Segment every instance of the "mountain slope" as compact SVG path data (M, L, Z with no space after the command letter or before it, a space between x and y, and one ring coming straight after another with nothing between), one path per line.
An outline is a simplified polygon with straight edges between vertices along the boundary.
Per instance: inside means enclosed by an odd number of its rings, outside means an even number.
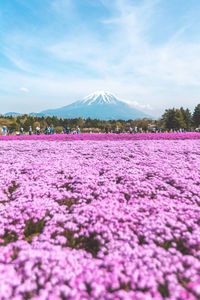
M7 117L11 117L9 116L15 117L13 116L18 116L23 115L21 113L13 112L7 112L9 113L5 113L4 116Z
M138 110L119 100L113 95L109 93L103 92L96 92L89 95L82 100L78 101L66 106L57 109L53 109L42 111L41 114L48 116L55 116L61 118L76 118L80 117L87 118L105 120L115 120L120 119L125 120L142 118L147 117L151 117L146 114Z

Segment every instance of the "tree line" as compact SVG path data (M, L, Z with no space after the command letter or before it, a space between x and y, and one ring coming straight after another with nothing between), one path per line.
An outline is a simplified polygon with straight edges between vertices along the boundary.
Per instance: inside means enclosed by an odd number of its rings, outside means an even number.
M164 128L168 130L172 129L177 130L180 128L187 130L198 128L200 127L200 104L198 104L195 108L193 113L192 115L189 109L185 109L182 107L179 109L174 109L176 108L171 109L167 109L163 115L160 121Z
M107 121L87 118L88 119L79 118L75 118L71 119L67 118L61 118L46 116L48 117L42 116L43 117L28 115L27 114L16 116L0 116L0 127L7 126L8 130L19 131L22 127L26 133L31 125L33 131L39 125L42 132L48 127L53 126L56 132L59 133L65 131L66 126L69 126L71 130L75 129L80 126L82 132L89 132L91 131L96 132L100 131L103 132L107 131L111 132L111 131L115 132L116 126L121 131L127 131L131 128L140 128L144 131L150 131L153 127L160 131L171 130L179 130L180 128L186 130L193 130L198 127L200 127L200 103L195 108L192 114L189 109L185 109L182 107L179 109L171 108L173 109L166 109L164 113L160 119L156 120L145 118L141 119L124 121L125 120L111 120Z

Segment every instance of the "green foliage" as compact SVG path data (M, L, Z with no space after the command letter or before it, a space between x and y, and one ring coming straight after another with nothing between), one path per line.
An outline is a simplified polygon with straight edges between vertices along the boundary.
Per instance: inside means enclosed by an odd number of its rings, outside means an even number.
M36 121L33 123L33 128L36 129L36 127L40 127L40 122Z
M186 109L184 110L181 106L180 110L183 116L183 117L185 124L186 127L183 128L187 129L190 129L192 125L192 116L190 111L188 110L190 109Z
M191 128L192 120L191 115L188 109L184 110L183 108L178 109L174 109L174 108L172 109L167 109L163 115L162 118L164 125L165 128L169 130L171 129L176 130L180 129L180 128L184 129L188 129Z
M30 126L32 127L32 120L29 118L27 118L24 123L23 126L25 132L28 131Z
M158 286L158 290L162 296L164 298L168 298L170 296L168 287L168 283L166 282L165 284L161 284L161 282Z
M71 206L78 203L79 199L75 198L65 198L63 199L55 201L61 206L64 206L62 205L66 206L67 209L70 210Z
M78 117L77 125L80 127L84 127L85 121L84 119L80 117L79 119Z
M65 129L61 126L57 126L54 128L56 133L62 133L64 130Z
M196 127L200 127L200 104L199 104L195 107L193 115L193 122L195 126Z
M15 242L18 238L17 234L16 233L16 232L8 230L9 229L5 229L4 235L2 236L0 236L0 237L3 241L0 242L0 246L4 246L10 243Z
M96 258L99 251L101 247L102 246L100 242L97 238L97 234L95 233L90 233L90 236L88 237L84 236L80 236L77 238L73 237L76 232L66 229L65 229L63 233L60 235L62 235L67 238L67 241L65 245L62 246L65 247L69 247L75 249L82 249L92 254L92 256Z
M43 219L39 220L36 222L32 221L34 220L32 219L26 221L25 226L24 232L25 238L26 241L31 242L33 237L36 236L38 236L41 232L42 234L45 224L45 220Z

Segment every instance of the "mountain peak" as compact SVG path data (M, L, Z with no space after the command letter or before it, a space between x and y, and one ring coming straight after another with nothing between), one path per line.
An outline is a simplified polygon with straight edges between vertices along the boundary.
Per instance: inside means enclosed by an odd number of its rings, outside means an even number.
M102 91L97 91L93 93L80 100L61 108L43 111L42 112L43 115L51 115L63 118L76 118L81 117L85 119L89 118L103 120L126 120L150 117L144 113L133 108L127 104L125 102L121 101L112 94L108 92Z
M97 91L95 92L90 94L84 98L79 102L86 104L86 105L97 104L116 104L118 101L118 99L112 94L108 92L102 91Z

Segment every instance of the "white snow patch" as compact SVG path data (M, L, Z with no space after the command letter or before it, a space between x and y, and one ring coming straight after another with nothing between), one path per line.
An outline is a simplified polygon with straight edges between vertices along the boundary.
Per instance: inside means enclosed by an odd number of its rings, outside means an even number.
M117 104L117 103L119 100L112 94L108 92L102 91L97 91L91 94L90 94L84 98L81 102L87 105L96 104Z

